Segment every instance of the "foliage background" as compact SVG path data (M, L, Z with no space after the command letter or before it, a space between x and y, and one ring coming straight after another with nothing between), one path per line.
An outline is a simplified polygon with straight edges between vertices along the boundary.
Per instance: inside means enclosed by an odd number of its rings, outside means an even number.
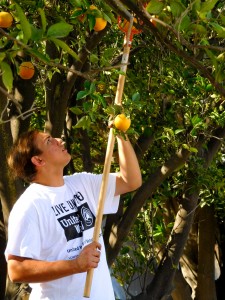
M108 134L108 115L116 115L121 109L132 118L132 128L127 132L134 147L142 169L143 185L137 192L122 197L121 206L117 214L107 217L104 234L109 263L115 276L125 288L127 297L135 299L223 299L224 293L221 284L224 274L223 262L224 252L224 126L225 119L224 108L224 47L225 27L224 2L215 0L201 1L170 0L133 1L55 1L1 1L0 9L11 13L14 18L13 26L7 29L0 29L0 58L1 80L0 88L1 134L0 143L2 151L0 196L3 210L1 230L1 258L5 267L3 254L7 233L7 220L11 207L25 187L22 182L12 180L5 161L8 150L20 133L33 127L50 132L54 136L64 136L69 150L73 156L73 160L66 170L67 174L77 171L102 172ZM117 17L128 18L127 10L134 15L142 32L133 38L123 97L123 107L119 108L113 105L120 71L124 34L118 28ZM17 75L20 62L30 59L35 66L35 76L30 80L23 80ZM93 30L96 17L104 17L108 23L107 27L98 33ZM9 282L6 292L6 299L13 299L15 292ZM1 295L5 295L5 268L2 274ZM115 150L112 171L118 168L115 145ZM97 6L98 10L90 10L91 3ZM80 22L79 17L84 14L86 18Z

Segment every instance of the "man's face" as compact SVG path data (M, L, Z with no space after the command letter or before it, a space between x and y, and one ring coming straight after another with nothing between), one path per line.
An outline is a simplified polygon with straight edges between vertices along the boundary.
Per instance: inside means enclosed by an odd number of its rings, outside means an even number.
M36 143L37 147L43 152L37 156L44 161L46 165L53 166L57 167L57 166L61 167L65 167L69 162L71 158L71 156L64 147L64 143L62 139L56 138L51 137L49 134L39 132L36 138Z

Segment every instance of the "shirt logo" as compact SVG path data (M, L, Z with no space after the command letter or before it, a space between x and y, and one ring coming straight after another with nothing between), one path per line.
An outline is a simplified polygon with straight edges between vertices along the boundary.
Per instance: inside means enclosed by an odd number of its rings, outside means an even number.
M95 217L91 211L87 203L85 203L80 206L78 206L76 210L73 212L57 219L59 223L64 230L65 236L67 240L67 241L78 238L83 236L83 232L93 227L94 227L95 221Z
M93 215L88 207L88 210L86 207L82 207L81 209L81 213L82 217L85 222L87 227L94 226L92 226L94 221L93 216Z

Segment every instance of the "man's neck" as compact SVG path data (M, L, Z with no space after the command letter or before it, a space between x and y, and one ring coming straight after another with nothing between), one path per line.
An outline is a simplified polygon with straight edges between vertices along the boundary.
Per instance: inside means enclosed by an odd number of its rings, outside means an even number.
M49 172L48 174L37 174L33 182L33 183L37 183L42 185L54 187L59 187L64 185L64 181L63 174L57 174Z

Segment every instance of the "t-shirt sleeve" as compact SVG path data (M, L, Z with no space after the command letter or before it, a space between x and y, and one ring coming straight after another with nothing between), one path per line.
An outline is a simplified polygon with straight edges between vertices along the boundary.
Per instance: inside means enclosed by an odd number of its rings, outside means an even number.
M120 196L115 196L116 182L116 173L110 173L108 178L108 182L105 199L104 204L104 209L103 214L111 214L116 213L118 209ZM85 180L87 180L91 190L92 195L93 193L93 198L96 204L96 207L98 204L100 191L102 183L102 174L97 175L95 174L87 173L83 173L84 175Z
M8 228L8 241L7 246L5 252L6 259L8 259L8 255L10 254L22 257L26 257L36 259L40 256L40 244L41 246L40 232L38 229L38 219L37 214L34 207L25 207L25 208L20 205L16 205L13 209L10 214Z

